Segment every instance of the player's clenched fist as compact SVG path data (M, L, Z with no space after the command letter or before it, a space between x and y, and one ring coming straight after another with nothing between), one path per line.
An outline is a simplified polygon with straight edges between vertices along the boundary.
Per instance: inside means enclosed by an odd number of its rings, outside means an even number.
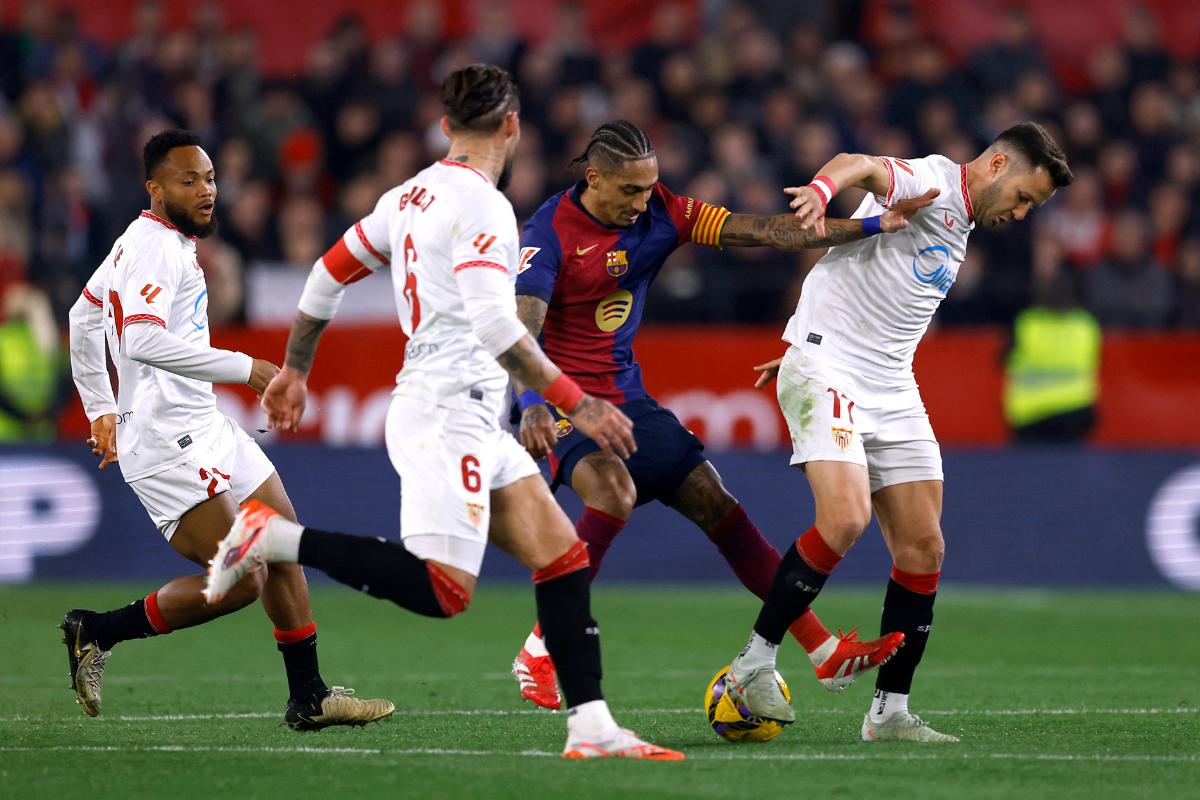
M604 451L624 459L629 458L637 449L633 434L633 423L621 410L607 401L585 394L576 406L571 412L571 419L577 428L598 444Z
M307 395L306 376L293 368L286 366L275 374L262 393L261 405L266 413L268 427L290 431L296 431L306 406Z
M93 421L90 427L91 435L86 441L93 454L101 459L98 469L103 469L110 463L118 461L116 442L116 430L117 418L116 414L105 414Z

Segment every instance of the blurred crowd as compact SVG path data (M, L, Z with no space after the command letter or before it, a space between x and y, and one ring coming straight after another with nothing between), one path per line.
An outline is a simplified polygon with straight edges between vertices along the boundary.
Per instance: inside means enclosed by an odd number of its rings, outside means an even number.
M509 194L520 220L580 176L567 168L596 125L614 118L628 118L651 134L664 182L672 189L743 213L785 212L784 186L805 183L839 150L915 157L934 152L969 161L1001 130L1026 118L1045 123L1065 148L1076 182L1024 224L973 233L968 258L938 317L943 325L1007 324L1047 286L1072 293L1106 328L1200 328L1200 74L1196 64L1172 60L1160 43L1161 20L1142 8L1128 11L1122 37L1092 51L1083 88L1068 92L1060 83L1019 7L1005 11L991 44L962 60L923 36L905 4L801 3L806 13L785 14L791 4L707 2L699 25L681 5L657 3L649 36L626 52L599 54L586 31L584 9L564 2L544 23L547 34L534 43L516 35L510 2L479 3L477 34L443 41L437 2L413 2L403 36L379 39L354 15L342 17L323 37L307 43L303 73L287 79L268 76L258 66L255 31L226 25L220 6L194 2L187 27L168 28L160 4L142 1L134 9L133 34L112 49L99 45L67 10L26 2L19 24L0 31L0 285L28 282L45 289L60 320L116 237L146 204L139 148L153 132L178 125L198 132L217 166L221 232L199 245L215 324L244 321L246 275L273 265L304 271L347 226L370 210L381 193L444 154L437 87L445 73L474 61L494 62L514 72L522 91L523 137ZM650 321L776 322L789 316L806 272L820 255L683 247L666 265L646 312ZM861 195L845 191L830 213L848 216Z

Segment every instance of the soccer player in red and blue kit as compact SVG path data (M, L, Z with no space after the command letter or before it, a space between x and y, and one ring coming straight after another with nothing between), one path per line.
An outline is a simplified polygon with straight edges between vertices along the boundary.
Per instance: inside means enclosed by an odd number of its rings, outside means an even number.
M575 528L588 549L593 578L606 552L637 505L658 499L700 526L743 584L763 598L782 559L723 485L717 471L704 456L701 442L647 393L632 349L649 287L669 255L687 241L708 247L769 246L784 250L827 247L901 229L913 213L930 203L936 191L870 219L825 221L824 235L802 230L792 214L768 216L738 214L689 197L674 195L658 180L658 164L648 136L635 125L623 120L599 126L576 163L585 165L585 179L548 199L525 225L516 287L518 314L552 360L589 392L618 405L633 422L638 451L626 461L607 454L534 392L518 385L522 442L536 458L549 456L554 487L568 483L586 505ZM903 634L895 633L870 642L858 642L854 634L831 636L810 609L789 628L808 653L820 682L833 692L889 659L903 643ZM561 707L553 665L536 626L512 665L524 698L548 709Z

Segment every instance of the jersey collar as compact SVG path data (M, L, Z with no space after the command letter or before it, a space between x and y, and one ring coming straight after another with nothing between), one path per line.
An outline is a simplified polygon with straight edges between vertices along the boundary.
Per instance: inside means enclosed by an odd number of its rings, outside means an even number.
M184 235L180 229L168 221L148 211L143 210L139 217L150 219L175 232L182 236ZM197 240L195 236L184 237L194 244Z
M960 164L961 176L961 192L968 218L969 224L974 224L975 220L974 216L973 209L968 190L967 173L967 168L966 164Z

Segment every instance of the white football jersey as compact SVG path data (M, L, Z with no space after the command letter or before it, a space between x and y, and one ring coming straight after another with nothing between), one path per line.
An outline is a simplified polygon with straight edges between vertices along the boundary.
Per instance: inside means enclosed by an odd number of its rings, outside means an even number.
M86 299L103 310L108 349L117 367L119 382L117 396L118 421L117 438L119 461L126 482L160 472L186 460L195 437L204 435L220 418L211 383L181 376L128 358L121 343L125 327L133 323L156 324L193 345L209 348L208 297L204 276L197 260L195 242L168 222L146 211L131 223L83 289Z
M852 216L857 219L881 214L897 200L916 197L937 186L942 191L932 204L916 214L903 231L875 236L831 248L806 277L797 310L788 323L782 339L815 357L835 361L874 381L896 386L913 384L912 365L914 353L938 306L955 281L975 219L967 192L966 167L937 154L918 159L880 158L893 176L887 196L868 195Z
M372 213L358 222L322 258L331 276L344 285L390 264L400 325L408 337L402 370L397 375L396 393L439 401L468 398L485 403L490 415L500 415L509 376L483 345L470 324L455 274L463 269L484 268L505 272L510 284L515 284L519 245L517 224L511 204L486 175L464 163L443 160L429 166L409 180L383 194ZM506 298L516 319L515 291Z

